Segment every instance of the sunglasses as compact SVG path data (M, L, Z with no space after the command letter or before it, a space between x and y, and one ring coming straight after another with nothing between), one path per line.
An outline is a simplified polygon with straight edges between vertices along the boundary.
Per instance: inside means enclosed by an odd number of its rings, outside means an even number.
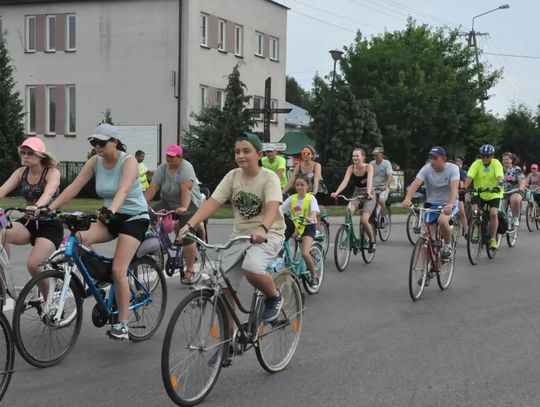
M106 146L105 145L111 140L101 140L93 138L94 139L90 139L89 141L92 147L94 147L98 146L102 148Z
M19 155L22 157L28 156L26 157L31 157L35 155L35 152L33 151L19 151Z
M301 152L302 156L310 156L313 154L310 152L302 152L302 154Z
M491 155L481 155L481 157L482 159L487 158L489 158L493 156Z

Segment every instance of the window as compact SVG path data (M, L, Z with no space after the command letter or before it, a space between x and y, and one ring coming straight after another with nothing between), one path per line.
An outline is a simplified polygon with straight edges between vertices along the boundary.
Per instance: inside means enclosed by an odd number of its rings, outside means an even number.
M218 50L223 51L225 51L226 28L226 22L223 20L219 20L218 25Z
M269 53L269 57L271 60L278 61L279 51L278 43L278 39L273 37L270 37L269 46L270 48Z
M36 134L36 88L33 86L27 86L26 91L26 109L27 117L26 115L27 123L27 134Z
M238 56L242 56L243 54L243 27L237 25L235 28L235 55Z
M55 94L56 94L54 86L47 86L45 95L46 99L46 134L53 135L56 133L56 101Z
M56 49L56 16L52 15L50 15L46 17L46 51L50 52L54 52Z
M3 23L2 16L0 16L0 35L4 34L3 33Z
M36 52L36 29L35 31L36 25L36 16L26 16L25 37L26 48L26 52Z
M66 48L65 46L66 51L75 51L76 47L76 16L73 14L67 15L66 20Z
M208 46L208 40L207 36L208 32L208 16L204 14L201 14L201 39L200 44L204 46Z
M223 110L224 104L224 91L220 90L217 90L216 97L216 107L217 107L221 110Z
M256 48L255 55L260 56L264 56L264 35L261 33L257 32L255 33L256 37L256 45L255 43Z
M263 98L261 97L255 96L253 99L253 108L256 109L261 109L263 106ZM257 120L261 120L261 116L262 117L260 113L258 113L253 115L253 117Z
M277 100L273 99L271 99L270 103L270 107L273 111L273 109L277 109ZM277 122L277 115L276 113L272 113L270 117L270 121L275 122Z
M200 87L201 105L201 109L203 109L207 106L208 94L208 89L206 86L202 86Z
M74 85L67 85L66 88L66 121L67 125L65 134L76 134L76 89Z

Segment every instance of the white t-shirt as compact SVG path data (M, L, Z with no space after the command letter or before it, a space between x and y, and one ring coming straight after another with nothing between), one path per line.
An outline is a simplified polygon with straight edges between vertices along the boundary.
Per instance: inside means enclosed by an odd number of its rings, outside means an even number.
M289 215L292 214L292 210L291 206L292 202L292 198L290 195L284 202L282 206L282 212ZM314 211L318 213L320 212L320 209L317 201L315 197L315 196L312 195L310 203L309 214L310 214ZM299 197L298 197L297 201L297 205L298 207L297 212L300 212L303 205L304 200ZM316 224L316 220L315 218L315 222Z
M460 179L459 167L452 163L446 163L445 168L441 171L436 171L429 162L420 170L416 177L423 182L426 187L427 201L428 203L437 204L444 204L448 203L450 196L450 185L452 181L459 181ZM456 200L458 200L458 194L456 194Z

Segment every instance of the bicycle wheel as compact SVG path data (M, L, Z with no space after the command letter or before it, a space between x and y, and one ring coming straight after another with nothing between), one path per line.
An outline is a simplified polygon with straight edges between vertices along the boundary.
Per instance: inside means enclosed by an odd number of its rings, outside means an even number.
M16 302L13 314L13 327L15 342L21 356L29 363L37 367L49 367L58 363L68 355L73 348L79 336L82 322L82 295L75 280L71 280L65 299L64 308L59 320L56 319L63 283L64 273L56 270L51 270L42 272L35 276L25 285Z
M371 254L368 250L368 248L365 244L367 242L369 242L369 238L367 232L364 227L363 229L362 227L362 232L364 235L364 245L362 246L361 251L362 257L364 261L366 264L370 264L373 260L375 256L375 252L374 250ZM374 223L370 222L370 223L373 233L375 241L376 242L377 235Z
M418 233L414 231L417 230L419 225L418 224L418 219L415 215L414 211L411 211L408 216L407 218L406 225L406 229L407 237L409 241L412 245L415 245L416 239Z
M0 336L0 399L1 401L9 385L13 371L14 365L14 360L15 348L13 334L6 316L0 311L0 327L1 331Z
M453 276L455 264L455 260L456 246L457 242L454 240L454 236L452 234L452 255L450 261L446 262L445 263L441 262L441 258L439 255L439 271L437 274L437 281L440 289L445 290L449 287Z
M310 249L310 255L314 263L315 267L315 271L317 275L318 279L318 284L314 285L312 281L305 278L302 279L303 284L306 291L310 294L315 294L319 291L323 281L324 275L324 255L323 248L321 244L315 241Z
M325 259L328 252L330 243L330 235L329 224L325 218L321 218L321 227L320 232L323 236L323 240L321 244L323 251L323 255Z
M344 271L349 263L351 247L350 243L349 234L349 225L342 225L338 230L335 240L334 249L334 259L336 267L340 271Z
M383 228L379 228L378 231L379 236L380 240L384 242L388 240L390 236L391 230L391 211L390 207L386 207L386 214L384 217L385 226Z
M486 245L486 251L489 259L494 259L496 256L497 251L500 245L502 238L502 236L501 235L497 233L497 238L496 236L497 244L497 248L495 249L491 249L489 248L489 244Z
M128 276L128 281L131 294L130 309L128 317L129 337L131 341L138 342L150 338L157 330L164 316L167 300L167 287L163 273L158 267L154 260L149 257L144 256L133 261L130 265L131 272Z
M289 271L284 271L274 275L274 282L283 297L283 302L280 314L274 321L266 324L260 324L258 330L257 343L255 347L257 358L260 364L267 372L272 373L278 372L284 369L293 357L299 341L302 327L303 317L303 310L301 293L297 283ZM260 316L264 310L264 303L262 300L259 304L258 316Z
M469 224L467 244L467 252L469 260L472 265L478 264L479 259L482 248L483 241L482 230L481 225L477 219L472 219Z
M417 301L421 296L425 287L429 263L427 244L424 239L418 239L414 247L410 261L409 276L409 293L413 301Z
M526 211L526 221L527 227L530 232L533 232L535 227L536 222L534 210L534 206L532 202L528 202L527 204Z
M216 382L222 367L222 362L228 354L230 340L227 336L229 331L227 314L224 305L219 297L215 296L213 291L207 290L198 290L185 297L179 304L173 313L167 327L161 354L161 365L162 379L167 393L172 401L181 406L192 406L204 401Z
M509 247L514 247L517 242L518 239L519 227L514 226L512 230L507 231L506 236L507 243Z

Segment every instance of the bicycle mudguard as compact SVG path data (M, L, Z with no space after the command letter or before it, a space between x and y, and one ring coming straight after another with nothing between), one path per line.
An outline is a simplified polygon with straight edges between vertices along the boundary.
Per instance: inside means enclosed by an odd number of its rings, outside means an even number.
M142 256L155 253L159 253L160 249L160 242L158 238L154 237L148 239L146 239L141 243L136 253L136 257L139 258L144 257Z

